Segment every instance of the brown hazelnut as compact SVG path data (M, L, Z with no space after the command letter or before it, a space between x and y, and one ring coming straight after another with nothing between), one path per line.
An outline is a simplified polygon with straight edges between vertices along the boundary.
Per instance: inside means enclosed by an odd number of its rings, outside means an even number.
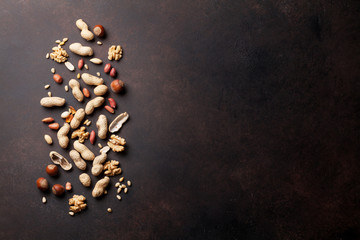
M48 188L48 182L45 178L41 177L39 178L38 178L36 182L37 186L37 188L41 190L42 191L46 191Z
M49 174L51 176L56 176L58 173L58 167L56 165L52 164L51 164L47 166L46 169L47 174Z
M94 34L99 37L103 37L105 33L104 27L101 25L96 25L93 30Z
M123 81L117 79L111 82L111 88L113 92L118 93L122 91L124 87L124 85Z
M62 196L60 195L64 194L64 192L65 190L63 186L59 184L55 184L54 186L53 184L52 190L53 194L57 196Z

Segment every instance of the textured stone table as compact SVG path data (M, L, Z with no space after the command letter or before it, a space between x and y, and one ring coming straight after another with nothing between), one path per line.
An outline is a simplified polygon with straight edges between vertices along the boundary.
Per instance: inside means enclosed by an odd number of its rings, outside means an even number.
M239 239L243 240L272 239L360 239L360 147L359 109L360 105L360 1L339 1L128 1L4 1L0 2L0 104L1 110L0 167L0 239ZM81 17L91 26L103 24L108 32L102 47L92 43L97 57L106 59L107 49L111 44L121 44L124 49L124 58L115 65L127 87L124 95L109 94L118 101L117 114L127 110L131 117L119 134L128 141L126 153L110 154L108 158L120 160L124 178L132 179L133 185L121 202L116 199L113 179L107 196L99 200L91 198L91 190L81 186L78 180L80 170L74 169L69 173L61 171L59 178L48 178L43 170L49 162L48 153L52 149L64 153L56 143L50 147L42 140L45 133L55 136L40 120L52 114L60 121L59 115L66 107L51 111L40 106L39 99L48 93L42 86L51 82L50 92L58 96L67 96L69 105L82 106L59 86L52 82L50 68L54 66L64 77L65 83L75 76L62 66L44 58L56 39L69 38L69 42L84 42L74 24ZM59 199L47 192L48 204L41 204L42 193L35 188L35 179L45 175L51 184L72 181L74 192L88 197L88 209L74 217L68 216L67 201L71 194ZM103 66L89 65L91 74L101 70ZM75 64L79 58L71 54L70 58ZM114 210L110 215L106 210L109 206ZM104 76L108 85L111 77ZM96 111L95 116L105 111ZM95 129L94 122L89 129Z

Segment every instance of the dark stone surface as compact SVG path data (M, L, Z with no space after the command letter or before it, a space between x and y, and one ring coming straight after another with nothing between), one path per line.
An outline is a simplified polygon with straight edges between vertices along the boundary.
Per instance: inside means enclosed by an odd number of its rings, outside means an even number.
M0 1L0 104L1 110L0 167L0 239L257 239L360 239L360 163L359 158L360 82L360 1L339 1L120 1L4 1ZM96 56L105 59L110 44L121 44L124 48L124 58L115 65L127 87L127 94L114 96L119 106L117 113L128 111L132 118L119 133L128 141L126 154L110 154L109 159L119 159L125 176L133 181L133 186L120 203L116 198L113 178L108 196L99 200L91 198L91 189L84 189L78 181L79 169L74 169L69 173L62 171L58 178L47 177L45 171L50 149L67 155L55 142L54 146L46 145L42 136L47 133L57 136L39 121L50 114L60 121L60 114L66 107L50 111L39 106L39 98L46 95L45 84L51 83L50 91L56 96L67 96L69 106L82 107L72 96L51 80L50 68L54 66L67 82L76 75L44 57L56 40L69 37L69 42L83 41L74 23L81 17L91 26L102 23L108 32L102 47L92 43ZM71 218L67 213L69 193L62 199L47 193L48 204L41 204L43 194L35 188L35 179L45 175L51 184L72 181L74 188L73 193L84 194L88 199L88 210ZM89 64L91 74L103 68ZM71 55L70 60L75 64L80 57ZM105 212L109 206L113 209L112 215ZM97 110L92 121L102 112ZM105 76L108 85L111 77ZM89 129L95 129L94 122Z

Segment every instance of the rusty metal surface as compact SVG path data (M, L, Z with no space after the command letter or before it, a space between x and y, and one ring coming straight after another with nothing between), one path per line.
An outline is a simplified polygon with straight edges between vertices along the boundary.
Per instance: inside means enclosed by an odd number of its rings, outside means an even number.
M360 5L359 1L141 1L0 1L0 8L0 117L1 128L0 149L0 239L295 239L359 239L360 189L359 135L360 19ZM103 24L108 32L102 47L92 43L97 57L106 59L107 47L112 44L121 44L124 48L124 58L115 65L127 87L124 95L109 94L118 101L118 113L126 111L132 116L120 133L129 142L125 154L110 154L109 158L120 160L125 177L132 180L133 186L121 202L115 198L114 178L107 196L99 200L91 198L91 190L81 186L78 180L80 170L74 169L69 173L61 171L59 178L47 177L44 168L49 163L48 152L53 149L66 154L58 145L48 146L43 139L45 132L55 136L40 120L51 114L59 121L63 108L52 111L40 107L39 100L48 93L42 86L50 82L53 95L66 96L71 106L82 107L60 86L52 82L50 68L54 66L63 75L66 82L75 76L62 66L44 58L56 39L69 38L69 42L79 41L85 43L74 24L77 18L82 18L92 27L97 24ZM47 192L48 204L41 204L43 194L35 188L35 179L45 175L51 184L72 181L75 193L84 194L88 199L88 209L74 217L67 215L67 200L71 194L59 199ZM89 65L92 73L101 72L102 66ZM70 59L75 64L79 58L72 54ZM105 211L109 206L114 211L110 214ZM109 83L111 77L105 76L105 82ZM89 129L96 129L94 122ZM99 111L91 119L98 117Z

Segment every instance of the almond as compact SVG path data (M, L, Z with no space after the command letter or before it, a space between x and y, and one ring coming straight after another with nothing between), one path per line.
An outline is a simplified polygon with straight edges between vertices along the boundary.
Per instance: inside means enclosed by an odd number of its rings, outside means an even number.
M55 120L51 117L47 117L47 118L42 119L42 122L46 123L50 123L54 121Z

